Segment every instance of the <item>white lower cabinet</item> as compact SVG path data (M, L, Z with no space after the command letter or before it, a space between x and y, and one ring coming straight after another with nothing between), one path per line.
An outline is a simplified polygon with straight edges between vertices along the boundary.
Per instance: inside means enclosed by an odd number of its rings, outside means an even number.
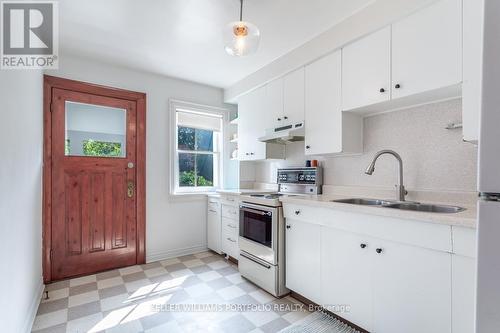
M207 247L212 250L220 254L222 246L221 241L221 208L220 199L216 198L209 197L207 207Z
M365 237L335 229L322 227L321 234L321 304L336 314L370 331L372 330L372 288L370 278L372 268L370 251L373 250Z
M387 241L376 240L373 245L374 249L370 249L373 262L372 278L373 302L373 332L394 333L404 332L409 333L438 333L451 332L451 254ZM377 249L383 251L377 254Z
M451 333L473 333L474 300L475 234L474 229L457 228L444 225L367 215L293 204L284 201L284 213L287 227L286 238L286 284L288 288L321 305L343 318L371 332L384 333Z
M321 226L296 220L287 219L286 224L286 285L289 289L293 290L315 302L320 304L320 297L321 293L320 284L320 227Z

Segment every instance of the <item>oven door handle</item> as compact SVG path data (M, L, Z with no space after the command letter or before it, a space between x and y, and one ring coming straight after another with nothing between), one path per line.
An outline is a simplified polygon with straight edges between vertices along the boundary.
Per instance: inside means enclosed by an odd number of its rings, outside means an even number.
M260 261L257 260L253 258L249 255L248 256L244 251L240 252L240 256L241 256L260 265L266 268L266 269L270 269L271 267L271 265L265 264Z
M272 216L272 212L267 212L254 209L249 208L242 206L240 206L240 210L244 211L258 214L263 216L267 215L268 216Z

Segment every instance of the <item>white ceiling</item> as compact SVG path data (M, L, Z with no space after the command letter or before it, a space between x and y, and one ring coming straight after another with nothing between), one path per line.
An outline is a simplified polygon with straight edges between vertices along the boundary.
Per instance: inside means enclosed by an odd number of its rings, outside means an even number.
M86 0L81 1L60 0L60 48L62 54L74 54L161 74L226 88L324 31L374 0L244 0L244 19L256 24L261 32L261 41L259 49L256 54L241 58L231 57L225 53L222 36L223 27L229 22L237 20L240 0Z

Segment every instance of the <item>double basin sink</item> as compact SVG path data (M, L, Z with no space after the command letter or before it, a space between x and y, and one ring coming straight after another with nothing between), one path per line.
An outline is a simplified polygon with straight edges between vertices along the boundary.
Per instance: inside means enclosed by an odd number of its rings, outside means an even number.
M444 205L430 204L425 204L416 202L394 201L376 199L354 198L345 199L333 200L331 201L333 202L349 204L380 207L389 208L412 211L435 213L456 213L461 212L466 209L461 207L455 206Z

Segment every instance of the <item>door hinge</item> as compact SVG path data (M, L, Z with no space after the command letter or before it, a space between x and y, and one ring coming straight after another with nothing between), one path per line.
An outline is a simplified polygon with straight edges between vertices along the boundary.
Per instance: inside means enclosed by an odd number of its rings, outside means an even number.
M50 259L54 258L53 257L53 251L51 248L50 253Z

